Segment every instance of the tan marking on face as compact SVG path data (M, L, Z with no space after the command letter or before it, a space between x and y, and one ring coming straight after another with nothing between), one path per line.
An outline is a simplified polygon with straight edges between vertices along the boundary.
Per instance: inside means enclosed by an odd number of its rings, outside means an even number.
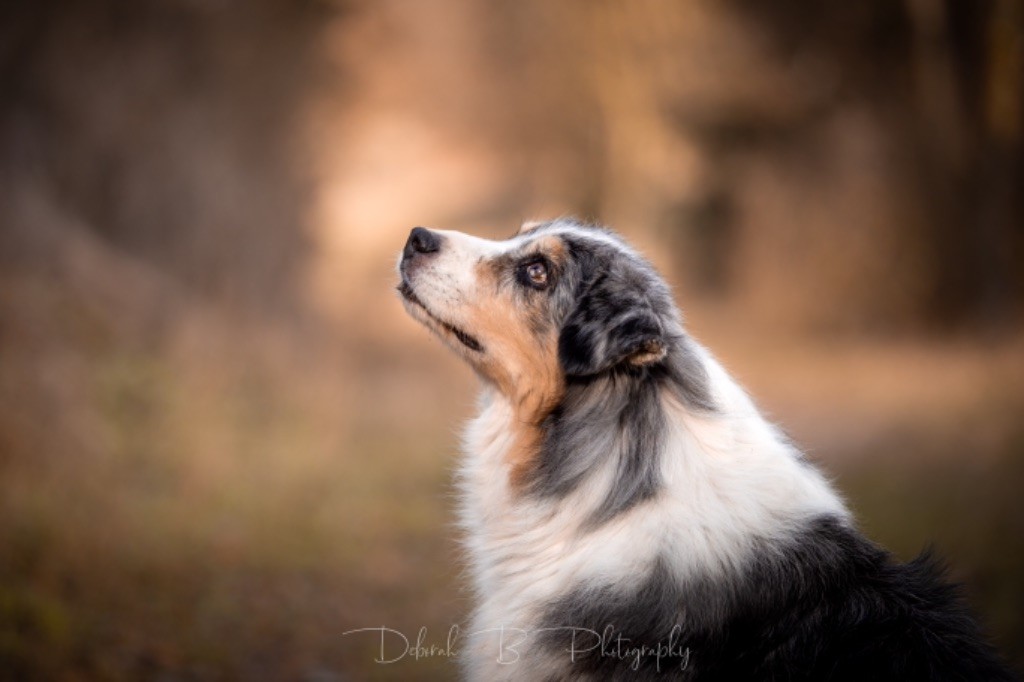
M559 237L552 235L545 235L536 239L534 243L550 260L559 265L564 265L567 255L565 242Z
M517 432L508 454L510 477L514 485L522 485L528 478L536 461L541 443L540 425L564 394L564 378L557 355L558 328L548 320L547 295L540 291L526 297L501 284L508 274L500 272L493 261L483 261L476 266L479 291L488 293L467 313L472 329L485 340L489 352L477 365L478 371L495 383L512 404L516 415ZM537 240L530 248L542 253L555 265L562 263L566 256L564 243L556 237L546 236Z

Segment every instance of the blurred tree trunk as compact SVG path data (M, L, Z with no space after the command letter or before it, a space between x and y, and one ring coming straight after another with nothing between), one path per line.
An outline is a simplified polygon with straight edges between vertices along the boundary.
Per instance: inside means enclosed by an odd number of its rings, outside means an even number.
M1020 315L1024 282L1019 264L1023 255L1024 209L1021 198L1024 185L1022 130L1024 122L1024 0L906 0L901 4L875 0L852 4L785 0L771 4L737 0L732 5L772 37L782 55L812 55L839 69L842 92L831 107L860 100L873 110L881 127L889 129L896 175L912 209L911 224L894 226L921 257L926 281L917 311L925 324L948 328L978 324L992 326Z
M345 9L320 0L207 3L181 3L170 0L65 0L41 3L5 3L0 11L0 175L8 192L15 186L38 195L106 245L156 267L196 294L248 311L295 310L297 272L309 248L303 227L311 181L304 166L299 137L304 109L324 79L317 40L326 18ZM8 212L2 220L8 232L37 233L43 228Z
M1022 60L1022 3L1018 0L963 3L952 0L906 0L914 28L914 54L915 98L908 110L907 130L917 149L918 171L928 206L927 221L933 283L926 313L933 321L946 324L972 322L991 324L1007 317L1021 285L1013 271L1014 253L1019 253L1022 212L1013 188L1024 186L1021 174Z

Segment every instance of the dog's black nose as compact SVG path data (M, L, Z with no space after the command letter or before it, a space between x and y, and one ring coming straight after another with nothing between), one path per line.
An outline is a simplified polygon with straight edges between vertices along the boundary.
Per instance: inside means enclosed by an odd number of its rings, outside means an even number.
M411 258L417 254L425 254L437 252L440 248L441 242L440 237L424 227L414 227L411 231L408 239L403 251L403 257L407 259Z

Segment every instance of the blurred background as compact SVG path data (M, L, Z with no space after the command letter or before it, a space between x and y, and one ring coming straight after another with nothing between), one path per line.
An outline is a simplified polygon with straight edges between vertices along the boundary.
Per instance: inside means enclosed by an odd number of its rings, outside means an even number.
M648 254L672 282L690 327L842 487L868 533L906 560L930 543L944 555L1003 652L1020 668L1024 657L1024 0L868 0L860 2L437 0L57 0L0 5L0 678L18 680L274 680L451 679L456 668L443 657L376 666L380 641L342 632L384 625L438 642L468 611L452 517L458 425L473 413L474 377L403 313L393 289L395 256L414 224L506 237L525 219L572 215L611 224Z

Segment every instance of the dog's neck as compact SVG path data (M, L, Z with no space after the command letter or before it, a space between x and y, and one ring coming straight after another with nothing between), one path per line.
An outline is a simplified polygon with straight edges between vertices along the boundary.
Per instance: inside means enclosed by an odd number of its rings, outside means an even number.
M697 413L714 412L716 408L704 366L693 342L679 329L668 352L661 353L654 364L622 363L613 369L589 376L570 376L559 371L552 353L547 362L535 361L527 376L511 367L481 375L509 416L507 430L513 439L505 454L510 487L526 495L541 498L568 494L591 473L607 465L617 470L617 485L607 491L605 502L588 522L601 523L652 496L658 488L665 427L665 402L667 398Z
M559 555L558 570L590 572L591 552L600 553L599 565L615 564L625 571L671 547L666 553L677 561L674 570L691 575L712 573L741 565L756 541L783 539L802 525L822 516L849 518L845 507L826 481L759 412L744 392L705 350L695 345L688 352L699 363L709 390L699 397L658 375L610 376L566 384L573 407L555 411L541 427L540 458L526 488L510 480L509 451L520 445L516 406L496 391L486 391L480 416L469 426L461 478L463 493L462 517L473 562L496 580ZM629 535L638 533L648 539L641 544L630 540Z

